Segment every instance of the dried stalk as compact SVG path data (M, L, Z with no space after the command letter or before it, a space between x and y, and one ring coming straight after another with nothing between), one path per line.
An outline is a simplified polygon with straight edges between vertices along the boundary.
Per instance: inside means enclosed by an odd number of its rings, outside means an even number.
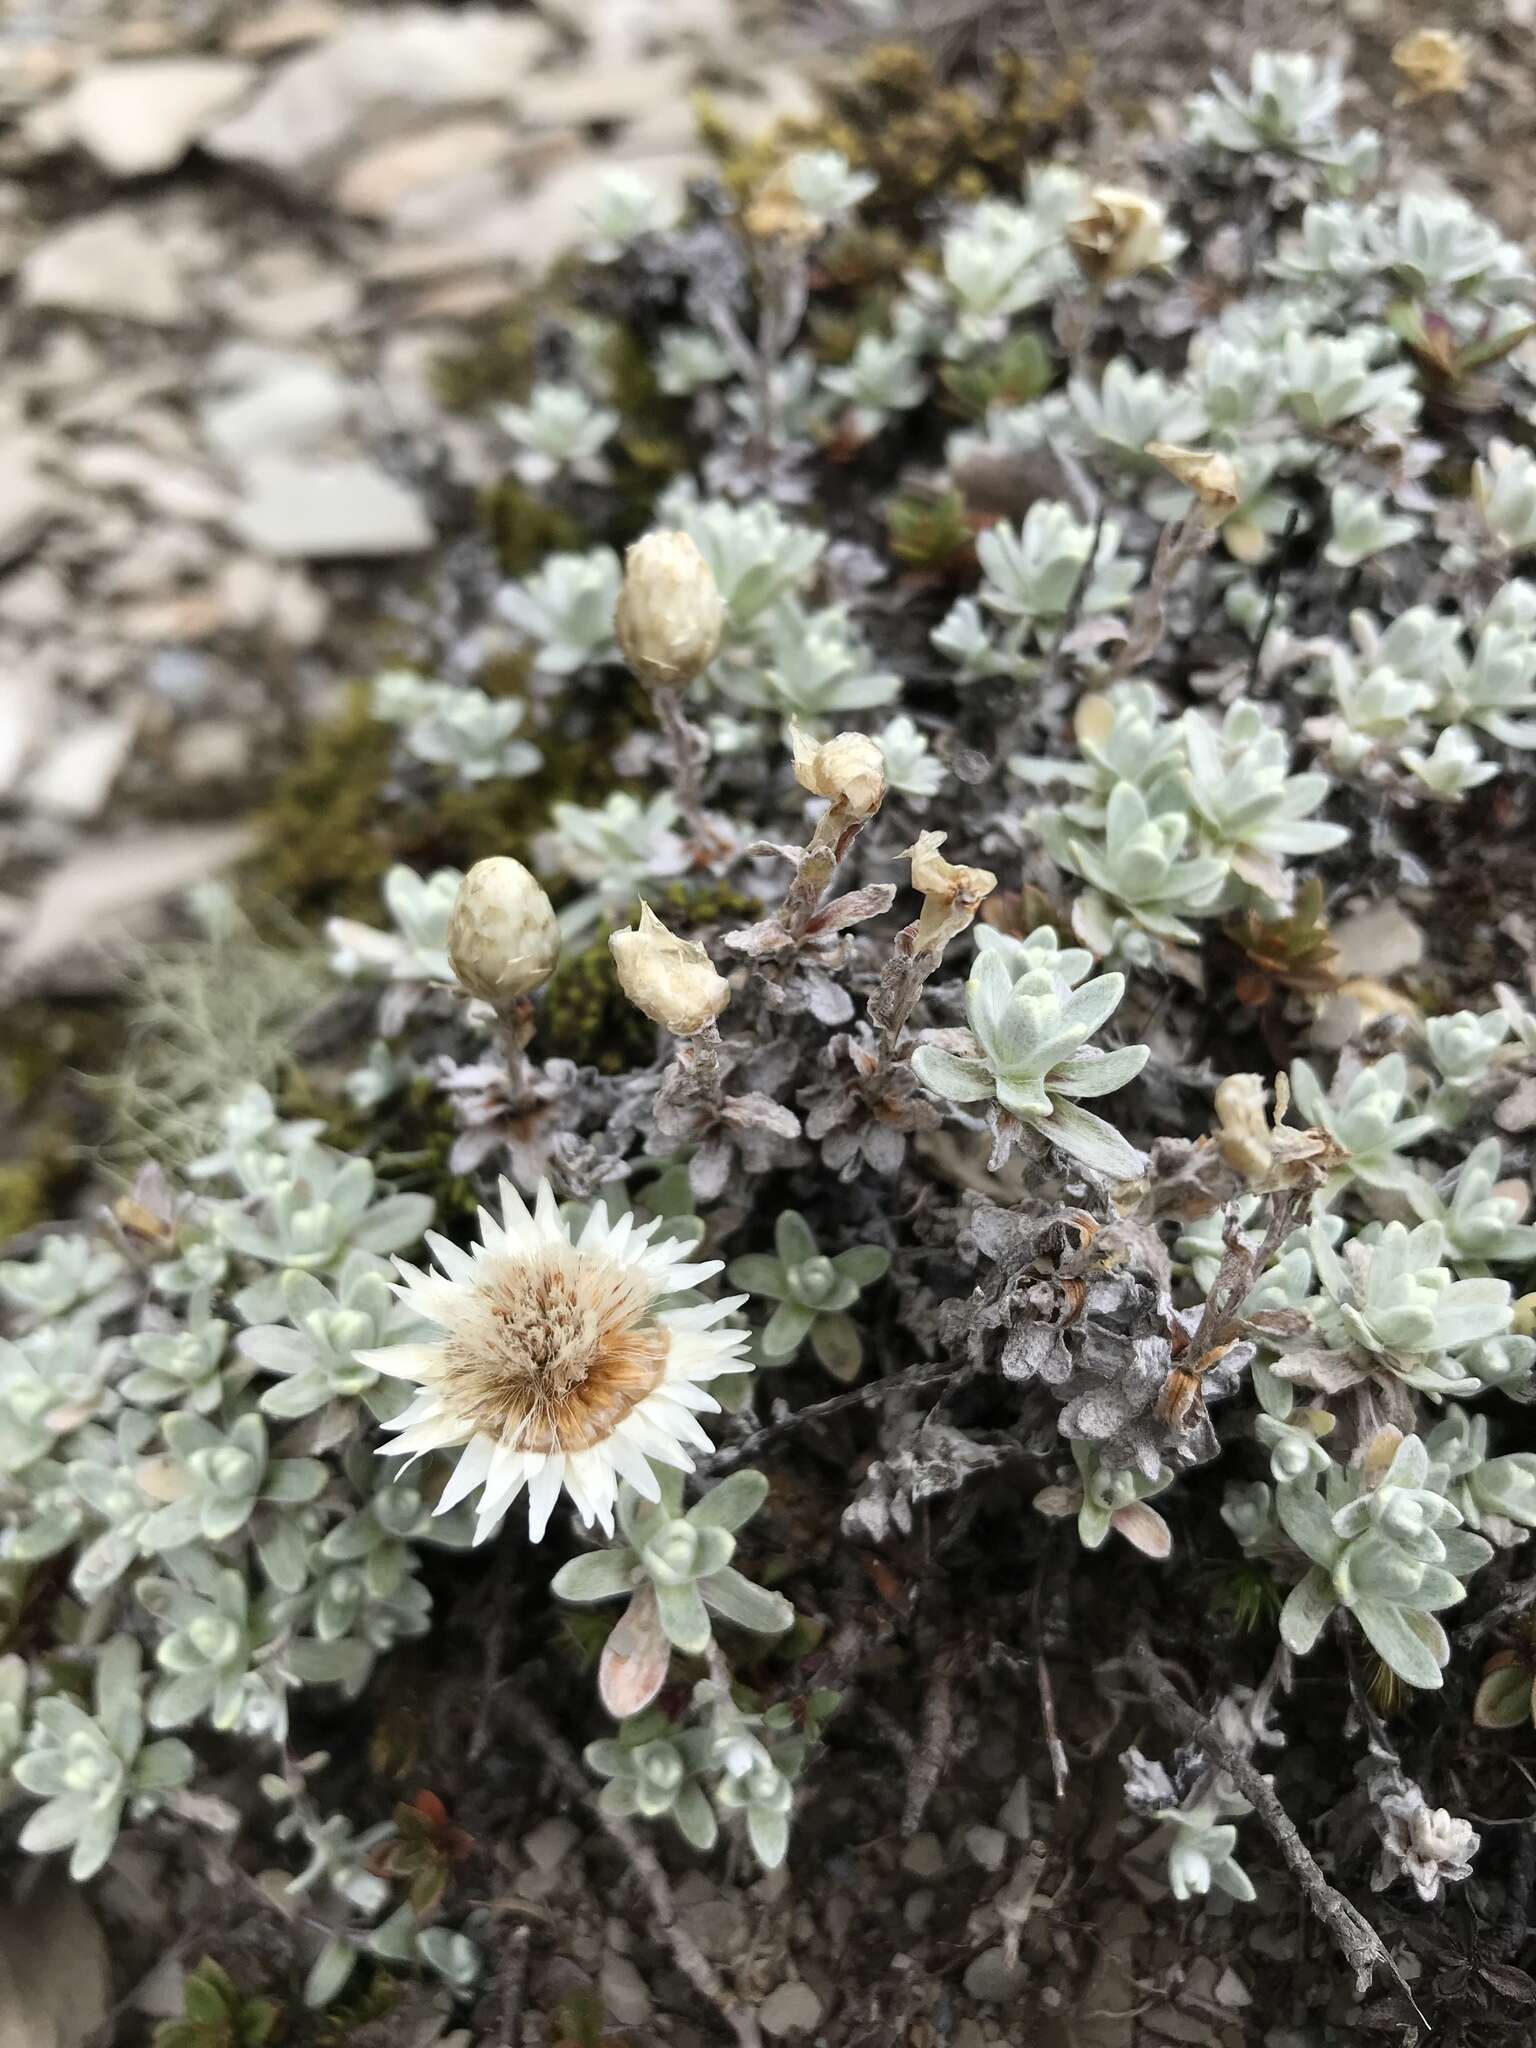
M918 1366L806 1407L758 1428L738 1444L721 1447L706 1463L705 1468L712 1477L724 1475L755 1459L762 1451L807 1426L846 1411L880 1401L903 1392L922 1392L934 1387L960 1384L971 1370Z
M1217 530L1204 523L1198 501L1177 528L1166 528L1159 541L1147 586L1140 593L1132 612L1127 635L1112 664L1108 680L1114 682L1125 677L1156 650L1163 636L1167 598L1183 569L1211 547Z
M653 1924L670 1949L676 1963L705 2002L715 2010L741 2048L763 2048L757 2020L730 1991L680 1921L670 1882L648 1843L628 1821L604 1812L593 1789L568 1745L529 1697L520 1691L509 1695L509 1722L532 1739L569 1793L592 1812L607 1835L626 1859L649 1900Z
M1171 1733L1201 1749L1212 1766L1225 1774L1258 1814L1296 1880L1310 1910L1329 1932L1355 1975L1356 1996L1364 1995L1376 1971L1385 1971L1417 2013L1408 1984L1374 1929L1350 1902L1329 1883L1300 1836L1270 1783L1249 1760L1226 1741L1214 1724L1185 1702L1164 1674L1145 1634L1139 1632L1128 1647L1127 1660L1152 1708Z

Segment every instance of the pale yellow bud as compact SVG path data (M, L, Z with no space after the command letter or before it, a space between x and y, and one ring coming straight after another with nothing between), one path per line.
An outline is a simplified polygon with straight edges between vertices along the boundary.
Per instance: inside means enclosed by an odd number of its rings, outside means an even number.
M1469 50L1464 40L1443 29L1425 28L1413 32L1399 40L1392 50L1392 62L1406 82L1397 103L1409 103L1439 93L1459 94L1465 90L1469 79Z
M1096 187L1089 193L1084 211L1068 223L1066 235L1080 268L1090 280L1100 283L1126 279L1160 260L1166 217L1163 208L1146 194L1107 185Z
M470 994L503 1009L549 980L558 963L561 947L560 929L548 897L534 876L514 858L493 856L475 863L460 884L449 920L446 949L458 982Z
M624 578L615 613L615 634L628 666L640 681L652 690L683 690L719 653L727 611L708 563L691 537L681 531L658 531L645 535L628 549Z
M1223 1160L1246 1181L1254 1184L1264 1179L1274 1164L1264 1085L1258 1075L1238 1073L1226 1077L1215 1090L1214 1104L1220 1128L1216 1146Z
M623 992L649 1019L680 1037L692 1037L716 1019L730 1000L730 985L715 970L703 945L674 936L646 903L641 904L639 925L611 933L609 945Z
M841 732L826 742L817 742L791 722L790 737L795 777L803 789L826 798L851 820L863 821L873 816L884 800L887 788L884 756L877 742L855 732Z
M925 898L912 943L915 952L942 951L952 938L970 925L982 901L995 889L997 877L990 871L951 863L938 851L948 835L926 830L906 852L911 861L911 883Z
M756 239L782 242L792 247L803 246L817 239L821 226L796 195L788 164L779 166L766 180L749 202L743 215L743 223L748 233Z
M1237 473L1229 457L1219 451L1194 449L1167 442L1155 441L1146 444L1146 451L1179 481L1195 493L1199 505L1202 525L1217 528L1235 512L1241 499Z

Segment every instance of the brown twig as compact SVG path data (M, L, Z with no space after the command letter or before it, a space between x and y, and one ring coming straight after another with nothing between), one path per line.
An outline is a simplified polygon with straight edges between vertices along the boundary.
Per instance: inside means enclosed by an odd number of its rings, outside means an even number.
M649 1844L627 1820L605 1812L569 1746L527 1694L519 1691L508 1694L516 1727L533 1741L568 1792L591 1811L607 1835L624 1856L649 1901L654 1924L679 1967L701 1997L725 2023L740 2048L762 2048L757 2018L733 1995L680 1921L670 1882Z
M1042 1568L1036 1572L1031 1601L1031 1623L1036 1681L1057 1803L1065 1797L1070 1779L1070 1767L1064 1744L1059 1733L1053 1684L1045 1652L1040 1612L1043 1580L1043 1559Z
M1136 1635L1127 1650L1127 1661L1160 1721L1182 1740L1199 1746L1210 1763L1228 1777L1264 1823L1314 1915L1330 1933L1355 1975L1356 1996L1363 1995L1379 1968L1394 1981L1419 2019L1423 2021L1406 1980L1370 1923L1325 1877L1266 1777L1222 1736L1218 1729L1180 1696L1163 1672L1144 1633Z

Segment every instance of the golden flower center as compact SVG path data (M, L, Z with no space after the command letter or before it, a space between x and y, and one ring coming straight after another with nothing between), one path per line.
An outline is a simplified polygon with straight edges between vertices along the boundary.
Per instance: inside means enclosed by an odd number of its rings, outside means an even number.
M643 1274L567 1248L553 1246L532 1260L498 1256L481 1261L479 1280L444 1343L441 1393L446 1405L503 1446L527 1452L572 1453L601 1442L664 1379L669 1334L650 1319L653 1291Z

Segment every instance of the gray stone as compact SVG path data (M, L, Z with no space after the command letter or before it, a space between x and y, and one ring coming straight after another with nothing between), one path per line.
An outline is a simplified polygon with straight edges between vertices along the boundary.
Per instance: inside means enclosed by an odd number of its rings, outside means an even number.
M127 178L162 171L178 163L189 147L245 93L258 75L253 65L229 59L175 57L104 63L85 71L62 98L45 108L32 133L44 129L48 143L70 142L84 149L111 175Z
M901 1868L909 1874L929 1878L942 1874L945 1866L945 1857L942 1845L936 1835L924 1832L914 1836L907 1844L901 1857Z
M570 1820L556 1816L544 1821L523 1838L521 1845L524 1853L539 1871L547 1875L555 1872L580 1840L580 1831Z
M1032 1806L1032 1789L1027 1776L1020 1776L997 1816L997 1824L1017 1841L1029 1841L1033 1835Z
M36 464L37 446L30 436L19 435L0 441L0 562L8 561L24 551L60 509L60 495L56 488L39 474Z
M441 10L417 6L394 13L358 12L337 35L287 61L252 103L206 138L213 153L260 167L302 185L327 176L350 150L412 125L424 110L480 106L510 107L529 85L529 71L552 46L549 28L529 14L510 17L487 9Z
M38 809L57 816L83 820L95 817L102 809L133 743L134 721L126 716L89 719L58 741L25 782L25 796Z
M132 213L117 211L84 217L48 236L31 251L19 272L22 302L35 308L117 317L152 325L171 325L188 317L190 306L181 272L162 242Z
M608 2018L622 2027L644 2025L651 2017L652 2001L648 1988L636 1967L628 1958L611 1951L604 1956L599 1975L598 1989Z
M1336 970L1342 980L1363 977L1385 979L1420 964L1424 954L1424 937L1419 927L1396 902L1385 901L1342 919L1333 929L1332 938L1338 952Z
M1009 1965L1001 1944L983 1951L972 1960L964 1973L963 1986L968 1995L985 2003L1004 2004L1019 1996L1028 1980L1028 1971L1020 1962Z
M417 497L375 464L364 459L318 462L273 455L255 459L244 472L244 492L232 518L235 532L247 546L282 559L320 559L407 554L427 549L435 539L431 522Z
M228 462L239 464L258 456L289 451L313 445L346 421L355 401L351 386L333 369L322 363L300 363L273 374L249 388L205 406L202 417L204 434L211 446Z
M746 1944L748 1933L746 1914L738 1897L718 1895L685 1907L680 1914L680 1921L707 1956L716 1961L726 1960L738 1954Z
M782 1983L762 2001L757 2015L762 2031L774 2038L782 2038L796 2033L812 2031L820 2021L823 2009L822 2001L808 1984L798 1981Z
M982 1869L995 1873L1002 1868L1008 1852L1009 1838L1001 1829L975 1825L967 1830L964 1840L967 1852Z

